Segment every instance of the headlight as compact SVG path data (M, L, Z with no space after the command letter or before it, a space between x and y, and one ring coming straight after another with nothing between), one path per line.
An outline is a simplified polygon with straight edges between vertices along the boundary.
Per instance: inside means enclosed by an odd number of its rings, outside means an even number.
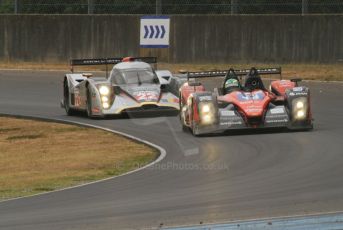
M204 102L199 104L200 114L201 123L204 124L213 124L215 121L215 109L213 104L212 103Z
M304 102L302 101L298 101L296 104L296 108L299 109L303 109L304 107Z
M308 108L307 103L307 98L305 97L300 97L295 99L294 99L292 103L293 107L293 118L296 120L301 120L306 119L307 110Z
M304 110L299 110L297 113L297 118L304 118L305 114Z
M102 95L109 95L110 91L109 87L107 86L101 86L99 89L99 93Z
M209 113L210 111L210 106L206 104L204 105L203 105L201 109L202 113Z
M105 102L102 103L104 104L102 104L104 109L108 109L109 107L109 103Z
M103 103L104 102L108 102L108 100L109 100L107 96L103 96L101 98Z
M208 114L204 115L202 117L202 122L206 124L212 123L213 121L213 116L212 116Z

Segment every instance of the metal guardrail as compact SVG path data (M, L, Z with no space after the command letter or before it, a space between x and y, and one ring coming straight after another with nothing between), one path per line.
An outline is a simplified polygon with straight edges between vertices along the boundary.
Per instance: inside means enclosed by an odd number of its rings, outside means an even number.
M331 213L327 214L304 216L279 218L267 219L254 220L246 221L237 221L228 223L216 224L211 224L207 225L205 224L193 226L175 227L170 227L160 228L163 230L251 230L255 229L278 230L284 229L291 230L302 230L306 229L317 230L326 230L343 229L343 213Z
M0 14L79 14L169 14L304 14L336 14L343 13L343 0L249 0L220 0L215 1L211 0L58 0L54 1L48 0L0 0Z

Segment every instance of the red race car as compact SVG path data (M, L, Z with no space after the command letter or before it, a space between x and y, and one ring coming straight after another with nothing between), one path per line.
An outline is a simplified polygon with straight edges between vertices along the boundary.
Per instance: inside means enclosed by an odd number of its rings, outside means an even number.
M187 72L187 81L180 88L180 118L184 130L191 129L195 136L208 133L221 132L228 130L239 129L272 128L281 128L309 130L313 128L310 100L310 92L308 88L304 86L298 86L298 82L302 79L281 80L281 68L270 68L260 69L253 68L242 70L215 71L195 72ZM206 90L203 84L194 80L200 78L211 78L213 77L225 77L221 87L215 88L213 92ZM271 81L269 90L266 89L260 75L270 75L272 74L280 74L280 80ZM244 86L241 82L242 76L246 76Z

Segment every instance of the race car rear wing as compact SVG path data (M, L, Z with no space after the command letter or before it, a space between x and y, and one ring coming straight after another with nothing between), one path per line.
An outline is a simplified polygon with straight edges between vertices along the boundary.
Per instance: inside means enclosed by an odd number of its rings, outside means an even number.
M100 65L113 64L117 64L124 61L140 61L148 63L157 63L157 57L116 57L114 58L109 58L89 59L71 59L70 62L71 66L93 65Z
M189 80L191 78L198 78L217 77L223 77L227 75L227 73L231 70L221 70L219 71L211 71L191 72L187 72L187 80ZM281 76L281 67L276 67L278 68L262 68L256 69L257 73L261 75L265 75L278 74ZM253 70L251 69L243 69L239 70L233 70L236 75L239 76L243 76L248 74Z
M98 59L71 59L70 61L70 65L72 66L76 66L93 65L98 65L115 64L120 63L122 60L122 58L102 58Z
M106 77L107 75L107 65L112 64L117 64L121 62L139 61L144 62L151 64L156 64L157 62L157 57L117 57L113 58L108 58L88 59L72 59L70 60L71 72L74 72L73 66L84 66L89 65L87 66L94 65L106 65Z

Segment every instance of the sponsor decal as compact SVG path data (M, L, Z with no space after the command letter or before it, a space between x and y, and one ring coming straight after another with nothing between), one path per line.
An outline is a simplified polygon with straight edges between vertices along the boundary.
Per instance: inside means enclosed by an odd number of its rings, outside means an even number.
M140 102L151 101L157 101L159 95L158 94L156 91L137 91L132 94L135 98L136 100Z
M211 101L212 100L212 96L199 96L199 101Z
M179 103L179 99L177 98L169 98L168 102L171 103Z
M81 96L79 94L75 94L75 106L79 107L80 105L81 107Z
M288 115L285 114L278 114L274 115L270 115L266 116L266 119L273 119L282 118L286 118L284 117Z
M221 122L220 125L230 126L231 125L240 125L243 123L240 121L231 121L227 122Z
M146 87L141 86L137 87L133 87L128 90L134 92L147 91L157 91L157 88L155 87Z
M264 122L269 123L281 123L288 122L288 119L282 119L280 120L267 120Z
M256 112L260 112L264 109L260 106L256 106L252 105L253 106L246 107L248 108L244 110L247 112L251 112L250 113Z
M263 109L257 108L248 108L250 109L246 109L245 111L250 113L259 112Z
M297 96L299 95L304 96L308 95L308 93L306 92L297 92L293 94Z
M225 88L232 87L239 87L239 83L238 80L234 79L228 79L225 83Z
M249 101L240 101L240 103L241 105L246 104L251 104L251 103L250 99Z
M303 87L295 87L292 89L294 92L298 92L303 91Z
M281 114L285 112L283 107L279 107L281 108L274 108L270 110L270 113L273 114Z
M256 92L251 92L253 93L248 92L244 93L245 92L237 92L237 99L240 101L257 100L263 100L265 97L265 93L264 95L263 91L258 91Z
M220 111L221 116L235 116L235 112L233 111Z

